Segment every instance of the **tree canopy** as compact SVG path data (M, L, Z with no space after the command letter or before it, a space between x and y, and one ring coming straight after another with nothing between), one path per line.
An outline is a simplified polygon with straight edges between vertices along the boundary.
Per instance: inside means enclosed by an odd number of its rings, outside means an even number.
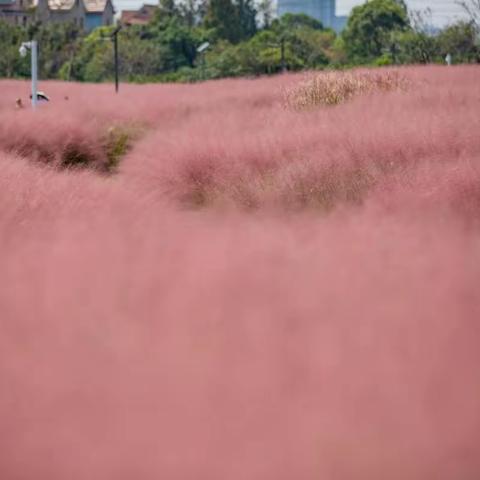
M338 36L333 30L324 28L321 22L304 14L287 14L273 20L271 0L202 0L161 0L150 24L125 28L119 32L120 77L127 81L192 81L230 76L271 74L285 70L336 68L357 65L378 65L443 62L447 52L452 55L454 63L469 62L480 62L479 30L474 20L453 23L434 35L416 21L409 22L409 13L403 0L371 0L353 9L344 32ZM41 78L56 78L84 81L109 81L114 77L113 48L110 36L114 27L100 27L88 34L71 23L32 24L26 27L10 25L0 20L0 41L2 48L0 59L0 77L27 77L29 73L29 60L18 55L18 46L24 40L34 37L39 41L39 71ZM198 54L198 46L207 41L211 44L206 52Z
M347 54L351 60L369 60L380 56L384 53L384 49L389 47L392 33L398 31L406 31L409 27L408 15L405 5L394 0L370 0L365 4L355 7L349 17L346 28L343 33L343 37Z

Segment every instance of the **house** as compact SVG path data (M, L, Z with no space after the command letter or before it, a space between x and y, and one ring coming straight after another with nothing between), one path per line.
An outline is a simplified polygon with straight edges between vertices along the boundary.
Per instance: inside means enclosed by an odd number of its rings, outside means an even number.
M78 26L89 31L99 26L112 25L114 20L114 8L111 0L0 0L0 18L7 20L10 24L25 25L33 19L42 23L73 22Z
M43 23L72 22L84 29L85 23L86 10L82 0L36 0L35 19Z
M85 22L85 30L90 31L98 27L112 25L113 23L115 11L111 0L83 0L86 11Z
M120 23L123 25L145 25L152 21L158 8L158 5L147 4L143 4L138 10L123 10L121 13Z
M111 0L36 0L37 6L36 18L43 22L61 22L72 21L80 27L89 31L99 26L112 25L115 11Z
M30 0L0 0L0 19L12 24L26 26L29 22L32 17L32 4Z

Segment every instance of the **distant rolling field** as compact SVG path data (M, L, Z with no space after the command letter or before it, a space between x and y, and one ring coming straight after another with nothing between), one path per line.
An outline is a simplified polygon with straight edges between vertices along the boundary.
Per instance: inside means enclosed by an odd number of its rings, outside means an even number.
M355 87L341 76L312 84L312 74L249 80L224 80L192 85L121 85L117 96L112 86L48 82L40 85L52 100L32 112L28 105L29 83L1 80L0 119L0 480L476 480L480 477L480 196L480 67L459 67L412 67L392 72L403 80L400 88L383 88L381 70L357 72L365 86ZM328 90L337 105L322 104Z

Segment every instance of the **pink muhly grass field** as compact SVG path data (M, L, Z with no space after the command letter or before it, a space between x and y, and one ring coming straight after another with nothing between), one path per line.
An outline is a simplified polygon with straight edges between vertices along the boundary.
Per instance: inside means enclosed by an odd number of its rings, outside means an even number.
M477 480L480 476L480 141L480 67L417 67L398 70L408 81L408 89L362 95L340 105L299 111L285 105L285 93L304 80L298 74L258 80L226 80L194 85L122 85L118 97L111 86L47 82L41 85L53 100L35 112L15 109L15 98L29 96L27 82L1 81L0 107L0 480L398 480ZM112 152L120 152L114 169L106 168Z

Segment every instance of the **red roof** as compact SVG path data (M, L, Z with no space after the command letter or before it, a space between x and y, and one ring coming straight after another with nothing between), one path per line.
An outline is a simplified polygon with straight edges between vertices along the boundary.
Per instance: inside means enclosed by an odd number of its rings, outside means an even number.
M155 12L158 7L155 5L144 4L140 9L136 10L122 10L121 15L120 21L122 24L137 25L145 25L149 23L153 19Z

